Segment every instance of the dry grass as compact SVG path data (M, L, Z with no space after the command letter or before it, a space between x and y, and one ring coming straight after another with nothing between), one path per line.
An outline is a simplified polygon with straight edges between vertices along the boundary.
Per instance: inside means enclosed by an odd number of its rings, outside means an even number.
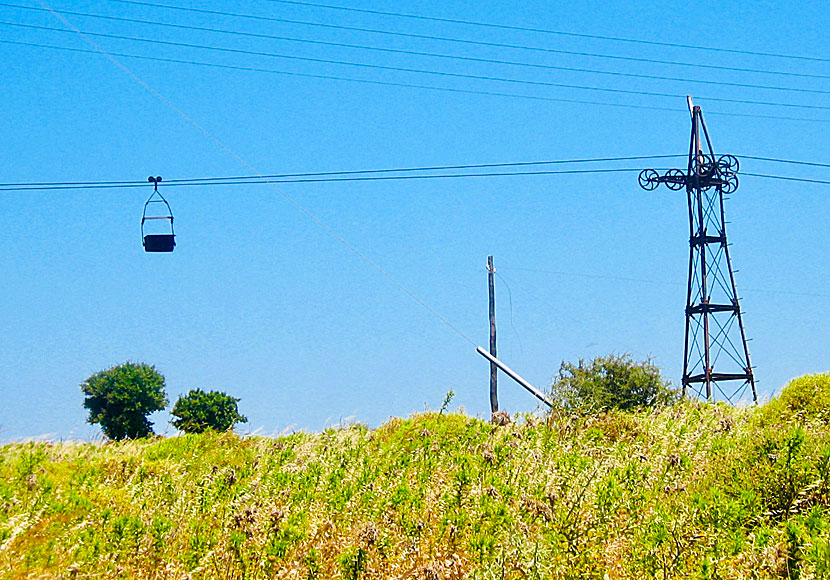
M685 403L657 411L523 419L499 427L458 414L429 413L393 420L373 431L360 426L276 438L209 434L106 444L13 444L0 448L0 578L243 578L330 579L595 578L599 579L688 578L822 578L830 576L830 542L827 483L830 439L825 423L797 417L776 423L756 410Z

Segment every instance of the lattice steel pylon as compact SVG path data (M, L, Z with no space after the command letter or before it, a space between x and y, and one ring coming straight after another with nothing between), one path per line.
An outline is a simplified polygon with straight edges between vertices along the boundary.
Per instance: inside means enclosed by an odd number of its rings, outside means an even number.
M686 189L690 230L690 246L685 323L684 365L682 380L683 396L691 389L700 397L705 396L708 401L721 397L732 403L743 399L749 386L753 401L757 404L757 393L726 235L724 197L737 189L739 162L732 154L716 157L701 109L688 98L692 126L687 170L670 169L661 176L653 168L640 172L639 183L645 190L653 190L662 183L672 190Z

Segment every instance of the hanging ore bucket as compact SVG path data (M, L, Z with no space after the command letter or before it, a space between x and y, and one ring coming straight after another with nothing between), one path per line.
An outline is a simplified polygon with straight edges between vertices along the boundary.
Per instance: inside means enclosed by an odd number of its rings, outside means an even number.
M149 176L148 181L154 184L154 191L145 203L141 223L141 230L144 248L145 252L172 252L175 246L175 236L173 228L173 217L171 209L168 203L158 190L158 183L162 181L161 177Z

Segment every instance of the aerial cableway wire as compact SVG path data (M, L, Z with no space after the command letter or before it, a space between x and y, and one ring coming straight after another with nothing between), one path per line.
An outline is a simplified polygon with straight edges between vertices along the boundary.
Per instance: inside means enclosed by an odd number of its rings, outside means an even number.
M656 284L680 287L686 287L688 282L678 282L663 280L636 278L595 273L595 271L589 272L571 272L567 271L500 265L499 268L503 270L511 270L571 277L578 277L592 279L600 279L639 283L654 285ZM765 288L746 287L741 290L745 292L760 292L787 295L812 296L813 297L830 298L830 294L798 291L780 290Z
M620 42L659 46L748 55L823 62L828 62L830 59L820 57L762 52L746 50L657 41L635 38L610 36L549 29L473 21L461 19L447 18L414 14L339 6L295 0L270 0L280 3L321 8L421 20L518 31Z
M329 80L403 88L411 88L432 91L523 99L537 101L567 103L630 109L660 111L675 113L688 110L674 107L665 107L624 103L612 103L608 102L524 94L459 88L390 81L384 81L332 75L296 72L245 66L221 64L190 60L148 56L117 52L106 52L109 56L157 62L164 62L248 72L254 72L306 78ZM795 117L776 115L728 112L709 109L706 114L734 117L820 123L830 123L830 119ZM37 43L0 39L0 43L88 54L102 55L101 51Z
M577 174L611 173L626 172L640 172L642 168L610 168L600 169L500 172L466 173L432 174L422 175L368 176L289 178L268 178L260 176L232 181L191 181L166 182L160 183L158 187L175 187L233 185L275 184L282 183L321 183L344 182L391 181L436 179L498 177ZM0 187L0 191L34 191L86 189L112 189L146 187L146 182L136 182L126 183L70 185L7 186Z
M343 60L302 56L234 48L164 40L88 31L82 30L83 34L96 37L184 48L298 61L345 66L367 69L429 75L441 77L544 87L562 88L607 93L680 99L685 98L685 94L635 90L572 84L461 73L356 62ZM696 96L699 100L735 104L741 104L819 110L830 110L830 106L775 102L705 96ZM55 32L76 33L72 30L31 24L0 21L0 25L11 26Z
M585 68L508 60L457 55L356 44L249 32L216 28L104 15L64 10L55 10L56 13L82 17L129 23L238 36L353 49L445 59L547 70L553 70L619 77L701 84L802 93L821 94L830 94L830 90L807 88L777 86L706 79L696 79ZM48 9L0 2L0 6L48 12Z
M830 163L824 163L799 160L794 160L759 156L741 155L740 157L754 160L786 164L790 164L819 167L830 168Z
M792 181L817 184L830 185L830 180L825 180L788 176L784 176L769 174L761 174L757 173L741 172L740 175L747 176L769 179Z
M664 154L660 155L625 156L551 160L452 165L409 167L375 169L293 173L270 174L243 176L203 177L195 178L167 179L164 183L236 180L274 178L333 176L359 174L396 173L469 169L550 165L573 164L662 159L686 157L686 154ZM146 181L97 181L75 182L40 182L18 183L0 183L0 187L22 185L101 185L146 184Z
M545 53L562 54L636 62L717 70L809 78L830 79L830 75L822 75L784 71L735 67L702 63L660 60L648 58L565 50L559 49L474 40L443 36L409 33L379 29L314 22L214 10L186 7L135 0L111 0L119 3L152 7L256 20L294 24L332 29L354 31L426 40L435 40L453 43L530 51Z
M350 176L389 173L403 173L520 167L598 163L679 158L686 157L688 154L660 154L654 155L623 156L487 163L385 168L330 171L302 172L254 175L217 176L173 179L166 180L162 185L166 187L173 185L217 185L230 184L239 185L257 181L291 179L294 183L293 178L306 178ZM94 186L101 188L105 186L126 187L146 187L146 180L118 180L100 181L58 181L14 182L0 183L0 187L7 191L11 188L29 189L42 188L62 188L71 189L74 185L83 188ZM739 158L798 165L824 167L830 168L830 163L825 163L738 154ZM552 174L551 172L500 172L486 174L482 173L437 175L431 177L459 177ZM742 175L775 179L803 180L808 182L827 183L826 181L792 176L783 176L742 172ZM598 173L635 171L639 168L600 168L588 170L581 170L580 173ZM574 173L573 169L557 173ZM404 176L393 176L396 180ZM411 176L414 180L422 176Z
M299 183L326 183L450 179L559 175L639 172L643 170L639 168L605 168L539 171L490 172L433 174L419 175L364 176L286 178L255 176L225 181L216 181L216 179L233 179L231 178L197 178L193 180L178 180L161 183L158 187L180 187ZM136 181L134 182L51 182L45 185L40 182L33 184L0 184L0 191L34 191L135 188L146 187L146 182ZM744 172L739 175L761 178L830 185L830 180L826 180Z

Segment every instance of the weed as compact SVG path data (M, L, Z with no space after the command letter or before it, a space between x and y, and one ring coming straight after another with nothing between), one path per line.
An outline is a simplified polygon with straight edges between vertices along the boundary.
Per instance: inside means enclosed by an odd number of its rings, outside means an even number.
M618 580L649 578L830 578L830 434L821 420L759 418L766 411L684 402L672 407L648 411L612 411L596 416L558 414L541 421L529 417L501 426L442 410L389 421L375 430L351 424L317 434L296 434L276 439L217 433L99 444L11 444L0 448L0 578L61 577L208 579L284 577L288 578L372 580L379 578L607 578Z

